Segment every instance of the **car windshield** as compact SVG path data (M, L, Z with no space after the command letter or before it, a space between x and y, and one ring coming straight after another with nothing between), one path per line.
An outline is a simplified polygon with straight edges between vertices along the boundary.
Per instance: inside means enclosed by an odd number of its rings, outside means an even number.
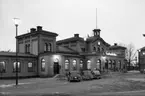
M90 71L84 71L84 74L90 74Z
M95 74L99 74L101 73L97 70L93 71Z
M74 71L70 72L72 76L75 76L79 74L77 71Z

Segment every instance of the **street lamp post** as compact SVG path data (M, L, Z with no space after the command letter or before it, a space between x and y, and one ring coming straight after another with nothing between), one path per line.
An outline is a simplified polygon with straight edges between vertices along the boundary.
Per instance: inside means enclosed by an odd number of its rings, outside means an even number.
M16 27L16 68L15 66L16 70L16 85L18 85L18 47L17 40L18 30L18 26L20 19L18 18L14 18L13 20Z
M141 69L140 64L140 52L141 50L140 49L136 51L138 51L138 62L139 70L140 72L140 67Z

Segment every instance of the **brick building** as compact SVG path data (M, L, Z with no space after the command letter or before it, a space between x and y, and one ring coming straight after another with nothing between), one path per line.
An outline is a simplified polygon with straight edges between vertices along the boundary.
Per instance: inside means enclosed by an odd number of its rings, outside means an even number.
M47 31L43 30L41 26L37 26L37 28L31 28L29 33L24 34L16 37L17 38L18 52L18 57L19 55L18 62L19 75L20 77L39 76L45 76L45 77L49 76L53 76L56 74L64 74L68 71L75 70L81 70L79 69L88 70L96 70L96 68L101 71L109 71L107 70L118 71L124 69L126 69L125 58L125 52L126 48L121 46L118 46L116 42L112 46L103 40L104 39L100 37L100 29L95 29L93 30L94 34L93 36L89 37L85 40L77 34L74 34L74 36L63 40L56 41L57 33ZM0 52L0 77L15 77L15 70L16 64L15 59L15 53L9 52Z

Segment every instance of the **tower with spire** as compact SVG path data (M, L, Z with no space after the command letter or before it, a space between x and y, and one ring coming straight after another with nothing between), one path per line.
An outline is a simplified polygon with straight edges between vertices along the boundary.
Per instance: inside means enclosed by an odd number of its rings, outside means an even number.
M94 36L99 37L100 37L100 32L101 30L97 28L97 7L96 10L96 29L93 30L94 34Z

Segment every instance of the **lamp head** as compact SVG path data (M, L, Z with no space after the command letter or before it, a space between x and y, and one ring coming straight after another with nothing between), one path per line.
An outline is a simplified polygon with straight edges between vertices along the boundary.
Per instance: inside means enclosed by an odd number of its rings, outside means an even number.
M138 52L141 52L140 48L139 50L138 48Z
M14 23L17 27L20 22L20 19L18 18L13 18Z

